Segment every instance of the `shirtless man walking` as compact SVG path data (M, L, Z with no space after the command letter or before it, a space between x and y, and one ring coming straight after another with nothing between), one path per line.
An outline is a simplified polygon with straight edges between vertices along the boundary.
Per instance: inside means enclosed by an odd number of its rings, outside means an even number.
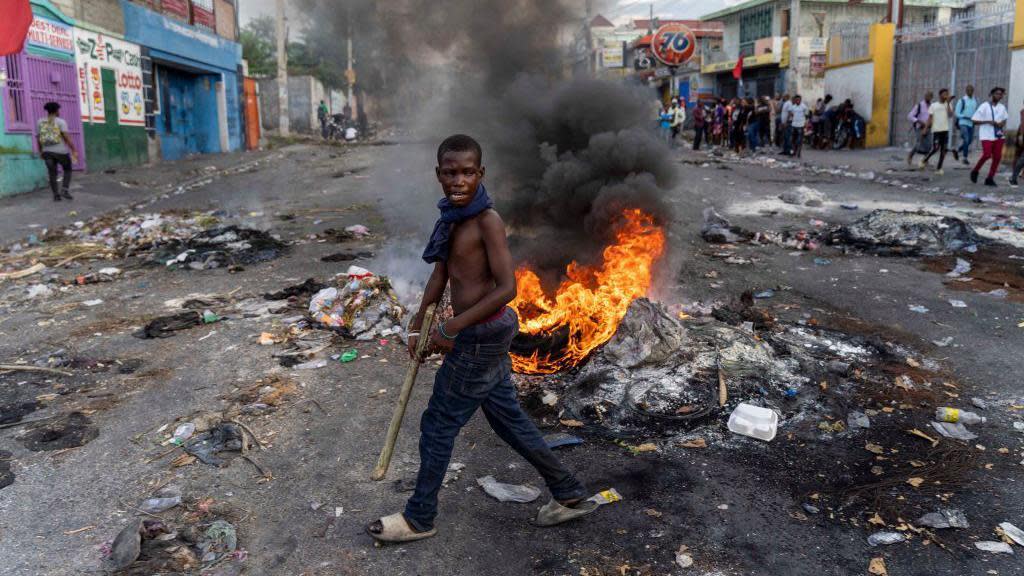
M522 411L511 376L510 345L519 328L515 312L506 305L516 296L515 277L503 221L494 208L483 184L482 147L470 136L456 135L447 138L438 149L436 175L445 196L438 204L441 214L422 257L435 266L425 289L420 308L410 324L409 353L413 356L427 306L439 302L449 282L454 316L441 324L430 334L429 352L443 352L446 358L437 373L431 397L421 420L420 465L415 491L403 511L381 518L367 526L367 532L378 541L407 542L436 535L437 497L450 461L456 435L480 407L494 431L540 472L554 498L538 512L537 524L550 526L591 513L598 507L593 500L584 500L584 488L550 451L533 421Z

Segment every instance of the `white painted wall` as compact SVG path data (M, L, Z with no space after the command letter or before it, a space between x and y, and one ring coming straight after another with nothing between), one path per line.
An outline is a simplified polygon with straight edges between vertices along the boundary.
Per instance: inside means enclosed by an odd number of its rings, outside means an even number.
M1011 65L1008 92L1004 100L1008 113L1007 130L1020 130L1019 112L1024 102L1024 48L1011 51ZM978 94L976 91L975 96L979 104L987 98L988 94Z
M856 112L863 116L866 122L871 120L873 89L873 61L859 64L826 70L825 79L825 92L833 96L835 105L849 98L853 101Z

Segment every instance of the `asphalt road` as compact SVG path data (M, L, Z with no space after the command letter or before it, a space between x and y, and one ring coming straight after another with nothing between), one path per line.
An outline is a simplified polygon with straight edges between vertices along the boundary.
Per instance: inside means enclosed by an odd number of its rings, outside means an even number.
M230 220L270 230L294 244L283 257L232 274L223 269L193 272L130 266L120 281L72 288L49 299L25 300L26 279L0 285L0 359L33 361L60 348L79 358L140 362L138 371L76 369L73 377L15 373L0 375L1 403L44 395L41 408L26 419L84 408L100 433L82 447L56 452L27 451L18 427L0 430L0 450L10 451L14 483L0 490L0 557L6 575L79 574L98 569L102 549L137 512L133 509L159 484L176 484L190 502L207 498L236 525L246 574L506 575L717 574L826 575L864 574L872 557L883 557L892 575L1016 574L1022 572L1021 548L1012 556L980 552L972 541L996 539L995 525L1006 520L1024 528L1020 485L1023 435L1011 427L1020 414L1024 340L1019 304L953 289L918 259L846 254L833 247L798 253L775 246L738 246L735 253L755 260L749 265L727 265L700 239L701 211L709 205L750 231L808 227L810 218L843 224L875 207L896 205L958 212L975 221L988 212L1020 213L1019 204L976 203L948 194L967 174L951 169L939 185L882 154L811 155L819 165L847 164L893 170L906 188L848 176L782 169L679 151L680 183L672 192L671 254L660 271L656 297L668 304L727 302L748 289L776 288L777 296L765 306L782 319L817 318L898 339L948 369L960 398L983 397L993 404L974 444L965 446L976 460L935 506L964 508L972 527L880 548L867 546L873 502L838 502L813 516L801 508L810 494L833 488L832 469L845 466L863 471L873 465L860 434L824 439L812 422L787 422L770 445L732 437L718 420L694 432L707 440L706 449L682 449L673 435L650 438L660 451L636 454L598 433L584 432L585 444L558 452L593 491L614 486L625 498L579 523L543 530L529 522L546 496L532 504L499 503L484 494L474 479L490 474L505 482L539 484L539 478L475 416L456 444L454 460L466 466L442 492L437 538L407 545L376 548L361 529L375 517L398 510L407 496L394 482L415 476L418 414L426 404L433 365L422 370L387 482L369 480L406 364L399 342L355 344L362 358L308 372L282 368L273 356L279 347L257 345L256 336L273 327L273 320L233 318L156 341L131 337L144 318L164 312L163 301L193 293L260 296L312 277L325 280L349 265L319 260L341 249L374 251L375 258L354 263L392 274L402 290L423 274L414 246L433 221L430 152L412 145L341 148L302 144L256 154L191 161L189 171L171 166L83 178L79 214L56 213L35 196L3 200L25 210L0 228L7 243L33 232L26 222L52 227L151 197L143 211L222 210ZM223 469L197 463L173 468L157 429L202 411L222 409L245 388L271 376L291 377L298 385L296 394L269 415L242 418L266 446L250 454L274 476L265 482L252 464L236 457ZM774 197L799 183L814 187L828 197L821 209L783 205ZM310 234L358 223L368 226L375 236L343 245L309 239ZM870 439L901 448L900 459L928 457L897 428L880 428ZM914 406L898 411L917 428L926 428L930 406ZM125 199L94 201L112 196L113 179L140 182ZM888 493L887 511L905 494L916 507L923 503L904 486ZM66 277L114 264L103 260L58 271ZM563 430L552 412L536 413L544 431ZM695 566L683 569L674 564L680 545L687 545ZM882 518L891 528L916 518ZM930 309L925 315L908 310L914 303ZM179 183L201 183L176 195ZM828 257L831 265L815 266L814 257ZM966 309L947 304L953 298L965 301ZM178 523L180 509L163 514ZM930 343L952 336L946 348ZM98 307L79 303L102 298ZM332 352L353 346L336 342Z

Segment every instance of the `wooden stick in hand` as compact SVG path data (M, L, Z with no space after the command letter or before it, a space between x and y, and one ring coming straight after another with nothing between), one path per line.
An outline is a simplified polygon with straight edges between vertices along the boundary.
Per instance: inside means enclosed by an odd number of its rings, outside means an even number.
M416 346L416 357L410 360L397 404L387 432L385 442L376 465L371 475L371 479L378 481L384 478L389 467L398 435L425 348L430 339L430 331L436 308L436 304L430 304L426 310Z

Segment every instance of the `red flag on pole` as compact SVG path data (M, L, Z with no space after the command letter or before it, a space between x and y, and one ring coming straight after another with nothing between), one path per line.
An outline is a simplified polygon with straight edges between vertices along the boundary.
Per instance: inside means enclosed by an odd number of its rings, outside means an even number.
M16 53L22 50L28 30L33 20L33 16L29 0L0 0L0 14L4 14L0 21L0 56L3 56Z
M741 80L742 76L743 61L743 57L744 56L740 55L737 61L736 65L733 70L732 73L733 78L737 80Z

